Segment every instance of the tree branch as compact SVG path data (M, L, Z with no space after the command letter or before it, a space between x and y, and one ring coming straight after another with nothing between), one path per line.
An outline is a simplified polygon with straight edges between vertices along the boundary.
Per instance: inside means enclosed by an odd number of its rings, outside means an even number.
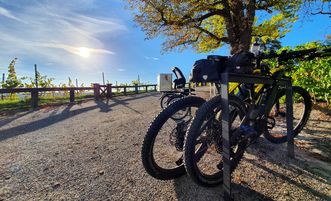
M227 43L229 42L228 37L219 37L209 31L205 29L200 26L197 25L193 27L195 28L202 32L207 34L208 35L212 38L218 41L219 42L223 42Z
M320 11L318 12L311 12L311 15L316 15L320 14L325 15L330 15L329 17L331 18L331 12L326 12Z

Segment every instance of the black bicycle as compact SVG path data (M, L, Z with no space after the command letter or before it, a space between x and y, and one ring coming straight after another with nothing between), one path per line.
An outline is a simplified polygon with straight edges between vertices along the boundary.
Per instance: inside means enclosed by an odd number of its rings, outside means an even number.
M168 105L176 101L177 100L190 95L194 95L192 92L195 90L190 88L186 88L186 81L185 77L181 71L178 67L173 67L171 71L175 74L176 78L173 82L174 84L174 91L164 91L160 99L160 105L163 110L167 105Z
M231 94L229 95L230 133L230 148L231 172L235 169L239 163L247 147L253 142L263 133L265 138L274 143L282 143L287 141L285 118L286 120L285 88L280 85L281 80L286 79L285 73L289 70L288 66L283 65L286 61L299 58L304 59L308 59L316 57L330 56L330 49L319 51L315 49L288 52L263 54L254 57L255 64L250 66L250 56L240 55L236 57L231 61L235 63L235 70L227 69L231 72L241 70L245 71L251 68L250 73L254 70L258 69L262 75L272 80L272 84L266 85L262 85L260 90L256 90L259 86L251 84L246 86L247 93L249 97L249 104L245 103L242 98ZM201 106L198 110L189 127L185 136L184 151L184 162L187 173L197 184L204 186L215 186L222 182L223 165L222 152L222 134L221 117L222 111L221 104L222 96L216 96ZM294 126L293 135L296 136L303 128L308 120L312 105L311 98L308 92L302 88L293 86L294 114ZM265 65L261 65L261 60L276 58L279 64L276 71ZM220 84L216 77L214 81L218 87L218 91L220 91ZM216 67L207 62L206 67L211 68ZM201 156L201 149L205 150L203 156ZM219 62L216 66L220 72ZM297 111L302 112L296 116ZM222 68L229 68L228 66Z

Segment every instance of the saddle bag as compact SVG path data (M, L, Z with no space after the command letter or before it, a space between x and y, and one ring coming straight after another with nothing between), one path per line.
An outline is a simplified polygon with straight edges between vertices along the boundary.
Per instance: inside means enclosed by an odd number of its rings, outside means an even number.
M205 59L198 60L194 63L190 76L190 82L203 82L201 83L210 82L215 82L220 80L220 75L226 68L226 63L228 59L228 57L220 56L209 56Z
M230 73L249 74L251 74L253 71L254 66L255 66L253 61L255 57L253 53L249 52L242 52L235 54L231 57L229 59L227 67L227 71Z

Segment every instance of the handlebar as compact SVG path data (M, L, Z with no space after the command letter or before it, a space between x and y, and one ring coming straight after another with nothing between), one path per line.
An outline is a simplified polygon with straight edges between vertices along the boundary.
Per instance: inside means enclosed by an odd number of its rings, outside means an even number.
M278 58L278 62L290 60L291 59L307 57L309 59L315 58L316 57L331 56L331 48L327 48L325 49L319 50L316 48L312 48L310 49L301 50L293 51L289 51L285 50L278 54L275 52L271 52L267 54L265 54L263 53L257 56L256 59L261 60L274 58Z

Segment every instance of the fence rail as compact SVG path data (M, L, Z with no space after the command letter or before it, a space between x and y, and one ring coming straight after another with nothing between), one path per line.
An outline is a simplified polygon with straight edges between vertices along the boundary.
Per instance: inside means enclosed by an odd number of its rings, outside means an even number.
M109 98L113 97L114 93L113 93L112 89L123 89L123 95L127 95L128 93L128 88L134 88L134 93L137 94L139 93L139 89L144 88L144 91L147 92L149 87L153 87L153 90L149 90L152 91L156 91L156 84L146 85L142 85L120 86L112 86L112 84L102 85L101 85L97 83L92 85L94 86L92 87L73 87L61 88L57 87L51 88L22 88L4 89L0 89L0 94L9 93L30 93L31 95L31 107L34 108L38 107L39 96L39 92L56 91L69 91L69 95L70 102L74 102L75 100L75 91L94 91L94 98L97 100L103 97Z

